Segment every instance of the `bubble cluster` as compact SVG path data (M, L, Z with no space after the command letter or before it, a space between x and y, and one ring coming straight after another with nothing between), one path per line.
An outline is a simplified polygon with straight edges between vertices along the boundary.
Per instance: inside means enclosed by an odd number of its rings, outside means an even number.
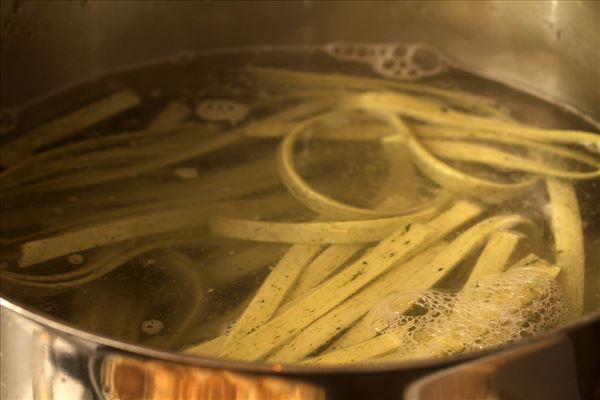
M224 335L226 335L230 333L235 325L238 319L236 319L238 318L227 321L223 326L221 334Z
M197 116L208 121L227 121L232 124L236 124L244 120L247 116L249 112L249 108L245 105L236 101L219 99L213 99L204 101L198 104L195 110Z
M559 324L564 318L566 311L566 304L562 294L560 285L549 275L536 269L526 268L516 268L505 273L484 277L474 284L456 293L452 293L435 290L429 290L419 294L395 293L385 298L373 308L374 320L373 329L379 333L381 326L387 326L384 333L398 335L402 341L401 352L396 355L400 358L411 354L446 355L464 351L472 351L512 342L535 335ZM411 303L410 311L404 312Z
M141 323L140 328L143 333L150 335L154 335L158 333L162 330L164 326L162 321L154 319L149 319L151 320L146 320Z
M369 65L374 72L384 77L399 80L416 80L421 78L438 74L446 70L447 65L440 53L428 45L417 43L413 44L397 43L383 44L340 42L336 42L325 45L325 51L332 57L340 61L349 62L355 62Z

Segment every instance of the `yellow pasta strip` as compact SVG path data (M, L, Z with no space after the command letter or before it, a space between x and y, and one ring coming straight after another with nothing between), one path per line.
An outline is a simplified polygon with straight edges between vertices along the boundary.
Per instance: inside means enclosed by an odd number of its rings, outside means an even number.
M600 168L594 171L584 172L570 171L556 168L555 166L534 160L492 147L480 144L436 139L433 140L429 139L422 142L435 156L446 159L476 163L490 166L504 170L515 170L545 176L573 179L591 179L600 177Z
M138 237L201 226L207 222L208 217L216 212L225 213L242 207L248 211L257 209L261 210L267 206L274 210L278 207L290 207L286 203L281 201L281 195L274 194L263 199L229 202L222 202L215 204L196 204L186 205L186 207L168 211L159 211L151 214L120 219L113 222L95 225L73 230L47 238L31 241L22 245L20 249L21 255L19 261L19 267L26 267L58 257L101 246Z
M245 337L227 347L221 357L252 360L262 358L293 336L316 319L330 310L370 282L388 270L391 266L412 256L424 247L432 243L435 233L434 229L418 224L413 224L402 228L384 240L370 252L347 268L316 288L292 307L260 327Z
M279 313L296 300L307 293L312 289L322 282L333 272L358 252L365 248L362 244L351 244L349 245L332 245L328 247L311 262L306 267L300 276L296 285L292 289L288 295L288 302L277 311Z
M188 105L175 101L170 103L162 110L158 113L150 123L148 127L150 129L166 129L173 128L180 124L191 115L192 111Z
M440 98L451 104L483 113L492 117L503 119L507 118L506 114L495 107L490 99L454 89L450 90L434 86L416 83L402 82L357 76L337 74L311 73L267 67L258 67L252 66L246 68L246 72L264 85L282 87L288 90L297 89L293 93L302 93L315 87L320 88L326 88L358 90L391 89Z
M507 267L510 258L522 237L521 235L508 231L498 231L492 235L483 250L471 272L465 286L473 284L477 280L484 276L496 274L504 271Z
M433 261L422 268L406 271L401 283L396 284L395 290L399 292L407 291L419 292L433 287L456 268L467 257L479 248L497 231L511 228L520 224L531 224L529 220L518 215L491 217L478 223L465 231L438 255ZM335 349L356 344L375 336L376 332L372 327L376 317L370 312L343 336L334 343ZM408 298L404 308L398 307L398 312L407 311L412 305L412 300ZM379 300L390 293L381 291ZM283 348L281 352L292 353ZM307 330L301 334L309 336ZM311 332L310 336L314 337L315 333ZM393 280L397 283L401 278ZM298 337L293 340L302 340Z
M210 220L210 228L212 233L218 236L246 240L266 242L276 242L298 244L350 244L374 242L385 238L400 226L410 222L423 222L430 219L439 212L439 207L430 207L420 212L401 216L368 220L294 223L272 222L216 217Z
M427 246L434 243L481 213L482 209L474 204L466 202L459 202L453 207L430 222L429 227L419 224L408 225L388 237L355 262L314 289L287 310L229 348L222 356L244 359L258 359L267 355L276 348L296 335L303 329L331 310L363 287L389 270L394 266L407 260ZM327 328L336 330L337 324ZM360 312L350 323L362 315Z
M280 145L278 152L278 168L282 182L287 187L291 194L295 197L307 207L321 215L334 219L369 219L419 212L422 208L430 206L434 207L446 204L450 197L448 193L443 192L434 198L430 204L427 204L423 207L414 207L402 211L390 212L372 210L356 207L340 202L313 189L303 179L297 171L294 164L294 145L296 141L307 127L319 118L308 120L306 123L300 124L288 135L283 140ZM495 190L499 188L494 186Z
M346 364L360 362L376 357L385 355L394 351L400 347L401 343L400 339L393 335L382 335L361 343L356 344L348 348L328 352L320 356L309 358L300 363L308 365L333 364Z
M185 353L203 356L210 357L217 357L218 355L223 349L228 339L227 335L222 335L215 338L202 343L198 345L188 348L183 352Z
M253 332L269 320L275 312L285 297L287 293L295 282L305 266L311 262L322 250L322 246L316 245L293 245L277 264L273 268L233 327L224 346L225 348L230 344L235 342Z
M334 270L363 247L360 245L331 245L305 267L303 273L301 274L297 284L288 296L288 302L278 310L278 313L285 311L292 305L296 303L298 299L320 283ZM188 349L186 352L208 356L215 356L219 354L224 347L227 336L223 335Z
M495 132L481 130L467 129L438 125L429 125L414 123L410 123L409 125L418 137L425 139L453 139L476 140L485 141L495 143L512 145L545 154L550 155L583 164L596 169L600 169L600 158L593 156L581 151L577 151L561 145L549 144L534 140L502 134Z
M290 363L298 361L312 353L320 347L325 345L335 337L353 324L382 298L400 288L407 287L403 284L416 269L430 269L435 266L434 261L437 256L442 253L446 245L444 242L433 246L406 262L395 266L390 272L345 301L318 319L270 356L267 361L271 362ZM375 333L370 323L366 331L374 334L367 335L366 339L371 338ZM361 342L353 340L350 346ZM335 342L336 347L347 347L344 345L338 346Z
M398 93L386 92L371 92L358 95L346 102L346 107L392 112L431 123L469 129L480 129L507 135L534 140L542 142L572 144L580 145L589 151L600 154L600 137L592 132L544 129L535 128L473 115L446 109L441 105L421 99Z
M54 143L112 116L137 106L142 101L136 94L129 90L124 90L97 101L37 128L14 140L3 145L0 151L0 162L3 167L11 166L24 159L40 148Z
M513 183L500 183L472 176L465 173L445 163L431 154L420 142L415 136L407 125L398 117L392 114L387 113L382 116L389 121L391 125L395 127L399 134L403 135L413 159L413 161L421 171L425 175L441 186L449 190L457 193L469 195L490 202L495 203L510 198L521 195L526 192L531 190L537 183L538 179L528 179L521 182Z
M585 258L582 223L576 193L572 183L566 180L552 179L546 179L546 186L550 199L552 228L555 244L555 255L556 265L562 269L558 281L562 285L569 309L569 317L572 321L582 315L584 299Z

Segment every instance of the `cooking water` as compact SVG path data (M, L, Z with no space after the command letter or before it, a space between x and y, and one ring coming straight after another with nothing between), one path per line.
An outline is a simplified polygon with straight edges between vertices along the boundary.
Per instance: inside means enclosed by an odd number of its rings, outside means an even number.
M481 109L449 100L444 106L455 111L544 128L598 132L582 118L522 92L452 67L442 54L423 44L334 43L313 50L288 48L188 54L109 75L76 86L20 110L2 111L2 137L3 145L77 109L116 94L125 106L71 133L18 154L4 169L2 180L1 260L4 295L75 326L130 342L177 351L189 349L217 337L235 333L236 321L261 293L256 291L290 252L292 244L221 236L207 225L211 218L225 216L253 221L310 222L319 216L282 183L276 156L283 136L303 122L306 130L293 145L295 168L312 189L351 207L392 213L404 207L416 209L440 193L439 185L405 159L391 162L381 139L327 139L325 129L356 122L383 132L387 129L378 118L334 106L360 93L391 89L380 82L407 84L406 91L440 104L445 100L409 87L422 84L449 93L467 93L492 100ZM304 356L282 360L304 361L357 344L343 337L368 326L364 339L394 337L406 349L403 357L392 351L378 353L371 359L384 361L421 356L434 357L515 341L567 322L570 309L558 279L534 279L536 272L506 271L497 278L483 277L474 287L467 284L483 244L465 256L452 272L424 290L389 290L370 302L363 313ZM517 214L534 222L536 234L527 226L510 229L514 247L507 255L507 266L532 253L554 265L556 252L550 221L553 211L543 183L525 194L501 202L473 199L476 204L486 204L485 216ZM582 222L585 253L584 313L600 311L600 179L573 180ZM526 172L447 156L446 164L479 178L504 183L520 181L531 175ZM313 276L312 291L376 248L376 242L345 244L356 247L344 257L330 260L329 269ZM299 287L308 281L308 266L287 282L268 321L308 296ZM329 84L327 80L295 78L294 72L351 76L371 79L357 84ZM517 155L528 154L521 145L480 140ZM451 338L424 351L418 350L421 342L437 337ZM443 238L451 244L474 220ZM584 159L598 155L567 143L566 151L581 150ZM460 349L447 344L464 327ZM416 178L410 180L393 169L408 166ZM508 291L512 297L492 306L485 305ZM278 362L277 348L258 358ZM69 247L69 243L81 243L88 234L93 245ZM325 245L315 251L313 262L325 254ZM419 117L405 116L418 129ZM530 280L531 284L524 294L523 282ZM314 118L335 108L332 115ZM381 273L381 281L395 271ZM459 193L456 199L472 199ZM321 215L321 221L337 220Z

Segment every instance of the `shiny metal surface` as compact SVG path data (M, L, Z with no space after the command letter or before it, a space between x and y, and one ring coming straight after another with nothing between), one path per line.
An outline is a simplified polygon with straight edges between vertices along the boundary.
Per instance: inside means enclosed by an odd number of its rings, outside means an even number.
M199 2L75 1L2 1L0 28L0 102L3 109L15 107L79 81L84 81L113 70L184 51L254 45L312 45L335 41L388 41L427 42L441 49L463 68L510 84L556 102L563 103L600 121L600 2L588 1L520 2L516 1L396 2L305 1L291 2ZM68 399L109 398L248 398L254 393L261 398L368 398L376 389L380 398L399 398L404 387L415 378L448 365L474 357L470 355L441 360L386 365L319 369L210 360L145 349L80 331L22 309L2 298L2 365L1 394L3 399L41 398ZM599 315L589 315L570 329L596 333Z
M536 400L559 399L576 399L581 397L577 383L577 377L573 345L570 339L565 334L558 334L528 346L506 351L500 354L495 354L434 373L411 384L405 393L405 400L452 400L475 399L521 399ZM555 360L562 360L558 364Z
M260 376L229 371L203 368L192 368L188 366L120 354L98 352L92 363L92 371L91 375L98 392L107 399L204 399L208 400L225 399L287 399L294 400L312 399L316 400L325 399L325 389L300 381L268 376Z
M190 365L184 361L194 361L193 357L188 357L147 349L86 333L30 312L2 298L1 305L1 340L2 358L1 399L93 399L97 398L114 399L266 399L325 399L326 390L318 384L271 374L280 368L270 366L254 367L248 364L245 371L235 371L235 363L207 362Z
M1 393L3 399L35 399L40 398L89 399L93 398L92 387L88 378L86 361L93 355L96 349L95 345L79 340L75 337L57 333L50 328L39 324L6 307L2 303L1 316L1 336L2 362Z
M446 367L463 363L491 353L494 359L505 360L503 354L534 354L538 348L561 355L553 361L563 373L575 363L583 365L585 381L593 381L600 372L600 363L594 355L600 353L600 343L596 340L600 332L600 315L589 315L572 325L562 334L548 333L513 346L507 346L508 352L492 350L442 359L386 364L315 368L295 365L286 366L207 359L145 348L86 332L22 308L4 299L0 299L2 354L1 399L157 399L296 399L300 400L361 398L370 399L376 390L379 399L398 399L403 390L415 380ZM565 340L569 342L568 351L564 351ZM476 362L465 366L478 366ZM561 347L554 350L555 343Z
M596 119L600 119L600 104L597 97L600 90L600 3L593 1L455 1L449 2L427 1L381 2L359 1L301 1L211 2L161 1L143 2L131 1L114 2L76 1L2 1L2 22L1 71L3 84L0 92L4 108L14 106L70 83L91 78L107 71L188 50L256 45L297 45L322 44L331 41L401 41L430 43L452 57L461 67L506 82L548 98L571 105Z

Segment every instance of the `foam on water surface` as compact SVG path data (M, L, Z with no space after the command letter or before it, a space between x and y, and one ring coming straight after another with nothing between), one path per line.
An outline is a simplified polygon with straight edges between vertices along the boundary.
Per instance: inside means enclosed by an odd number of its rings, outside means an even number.
M196 114L201 118L208 121L224 121L229 122L232 124L236 124L244 120L247 116L249 112L249 108L245 105L236 101L221 99L213 99L200 102L196 108Z
M342 42L334 42L325 46L325 51L334 59L345 62L355 62L369 65L374 72L383 77L399 80L417 80L422 78L439 74L447 69L447 63L439 52L428 45L417 43L391 43L387 44Z
M557 325L565 318L566 306L559 283L548 274L529 268L517 268L508 272L484 277L472 285L454 293L437 290L429 290L420 294L410 293L395 293L387 297L375 306L373 310L375 314L373 329L378 333L398 335L402 343L400 347L402 355L421 352L424 348L430 354L442 355L446 352L452 353L451 349L444 348L444 342L460 343L460 351L471 351L515 341L533 336ZM413 303L409 312L404 312L406 305ZM446 342L436 340L445 337Z

